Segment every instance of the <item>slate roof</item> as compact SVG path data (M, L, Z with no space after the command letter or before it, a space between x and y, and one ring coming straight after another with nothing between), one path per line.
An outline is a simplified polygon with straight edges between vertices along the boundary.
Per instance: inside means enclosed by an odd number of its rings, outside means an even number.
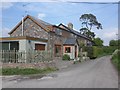
M50 25L48 26L52 25L51 26L53 25L42 20L35 17L28 15L31 17L40 24L44 26L44 27Z
M74 38L68 38L68 40L67 38L63 44L66 45L66 44L69 45L75 45L76 41L76 39Z
M78 36L81 37L82 37L91 41L93 41L91 39L79 33L79 32L69 28L61 23L62 24L57 25L59 26L53 25L44 21L42 21L42 20L32 16L28 15L25 17L24 16L24 21L28 18L32 19L32 20L40 26L45 30L48 32L53 30L51 28L52 26L63 29ZM14 33L14 29L15 31L16 29L22 22L21 20L9 33L10 35L13 31ZM65 28L61 28L60 26L61 25Z
M57 25L60 27L62 25L65 29L66 27L66 30L80 37L86 38L87 39L91 41L93 41L91 39L86 36L81 34L77 31L69 28L61 23L62 24Z

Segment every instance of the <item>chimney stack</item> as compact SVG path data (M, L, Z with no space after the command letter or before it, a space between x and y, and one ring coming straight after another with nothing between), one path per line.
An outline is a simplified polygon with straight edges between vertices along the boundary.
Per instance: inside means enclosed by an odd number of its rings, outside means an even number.
M72 23L68 23L68 28L73 29L73 24Z

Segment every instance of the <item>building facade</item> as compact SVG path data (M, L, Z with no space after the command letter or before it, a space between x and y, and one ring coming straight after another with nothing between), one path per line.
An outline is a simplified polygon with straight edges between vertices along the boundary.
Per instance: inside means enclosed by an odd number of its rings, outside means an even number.
M68 54L72 60L78 57L79 50L81 42L82 42L86 45L92 45L92 40L85 36L80 34L80 33L74 30L73 29L73 24L71 23L68 24L68 26L62 25L64 24L59 24L58 26L54 25L51 24L34 17L29 15L28 15L23 19L23 23L21 20L9 33L10 37L2 38L0 38L0 42L2 45L2 49L5 50L18 50L22 51L23 50L27 52L31 51L32 50L39 50L52 51L53 58L54 57L61 57L65 54Z

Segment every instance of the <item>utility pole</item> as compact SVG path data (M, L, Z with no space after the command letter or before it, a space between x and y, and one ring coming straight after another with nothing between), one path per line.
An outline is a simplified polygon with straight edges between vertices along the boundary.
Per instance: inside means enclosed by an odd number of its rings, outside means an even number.
M117 38L116 38L118 41L119 37L118 39L118 34L116 34Z
M22 36L24 36L24 17L25 15L23 13L22 18ZM23 8L30 4L31 3L26 3L28 4L23 4L22 6ZM26 14L27 12L28 11L23 12Z

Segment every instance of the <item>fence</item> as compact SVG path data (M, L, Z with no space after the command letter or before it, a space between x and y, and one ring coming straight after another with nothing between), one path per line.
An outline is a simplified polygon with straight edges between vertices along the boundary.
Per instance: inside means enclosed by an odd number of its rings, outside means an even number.
M24 51L10 50L1 50L0 53L0 58L1 62L6 63L36 63L45 61L49 61L52 60L52 55L50 51L30 51L28 52Z

